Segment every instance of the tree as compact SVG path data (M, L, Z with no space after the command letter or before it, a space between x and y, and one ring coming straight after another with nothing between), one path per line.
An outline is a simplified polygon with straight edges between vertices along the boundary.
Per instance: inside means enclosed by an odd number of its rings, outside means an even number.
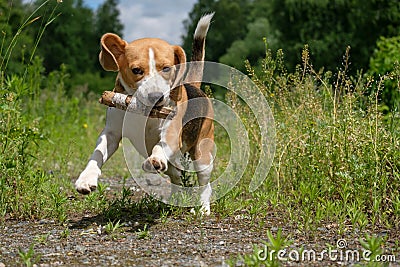
M81 73L87 71L93 71L97 60L96 55L98 48L98 41L95 36L94 25L93 21L94 17L93 11L89 8L84 6L82 0L72 0L68 1L63 1L62 4L58 5L56 11L58 16L47 28L43 35L39 49L40 54L44 59L44 65L47 71L57 70L61 64L66 64L68 69L72 74L77 73ZM42 13L44 21L48 20L49 13ZM38 5L43 1L37 1L36 4ZM55 0L53 4L57 4Z
M184 36L184 47L188 52L191 42L191 36L194 30L195 24L202 13L212 11L216 12L210 33L207 38L207 58L214 61L221 60L227 62L234 63L236 68L244 65L235 65L243 60L244 56L248 57L252 63L256 64L257 58L264 56L258 50L263 44L263 37L267 37L267 42L273 42L269 47L273 49L282 47L288 69L293 70L295 66L301 62L301 52L305 44L309 45L312 61L316 69L323 67L335 71L342 62L342 58L347 46L351 46L351 70L353 74L360 69L367 70L370 56L374 49L375 43L380 36L390 37L400 35L400 5L398 0L268 0L225 1L221 0L199 0L190 14L189 19L184 23L188 34Z
M379 76L383 75L388 74L392 75L392 79L387 79L384 84L382 92L382 97L385 103L390 110L400 109L400 35L398 36L389 38L381 37L377 42L374 52L369 61L369 74L374 76L379 82Z
M96 10L95 27L96 35L99 39L104 33L111 32L116 34L122 37L123 26L119 20L120 13L117 7L119 3L119 0L107 0Z
M359 69L367 69L369 57L379 36L395 36L399 30L398 26L400 22L400 6L397 0L351 0L347 1L339 0L330 1L322 0L314 0L300 1L288 0L282 1L274 0L272 8L274 16L271 20L272 26L281 32L281 44L285 51L288 59L292 66L299 60L300 52L304 44L309 44L314 64L317 68L324 67L334 70L339 65L346 46L351 46L351 60L354 72Z
M228 49L226 54L219 58L220 62L228 65L233 66L245 73L245 68L244 63L246 59L253 65L259 65L261 60L265 54L265 50L266 48L262 38L266 39L269 49L274 50L278 49L279 34L278 32L274 32L269 23L268 19L262 17L257 19L253 23L248 24L248 28L247 33L243 39L238 40L234 41Z
M199 2L195 4L189 15L189 19L183 22L184 24L186 35L182 36L183 43L183 47L188 54L190 55L195 28L200 17L206 13L215 12L217 14L213 19L211 26L212 33L208 34L207 38L206 53L206 60L217 61L221 56L225 54L230 45L236 40L244 37L246 33L246 27L249 17L249 4L250 0L199 0Z

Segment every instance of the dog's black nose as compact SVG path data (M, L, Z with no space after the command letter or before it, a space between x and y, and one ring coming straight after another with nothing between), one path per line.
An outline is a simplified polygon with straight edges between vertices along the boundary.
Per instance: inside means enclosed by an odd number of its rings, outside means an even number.
M163 93L159 92L151 92L153 93L149 93L148 96L149 101L154 105L156 105L163 101L164 97Z

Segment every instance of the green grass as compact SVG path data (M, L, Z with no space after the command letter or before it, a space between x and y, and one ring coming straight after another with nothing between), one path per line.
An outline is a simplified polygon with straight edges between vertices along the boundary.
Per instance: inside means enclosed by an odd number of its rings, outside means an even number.
M262 246L255 245L254 244L252 254L242 255L228 259L226 263L230 266L237 266L239 263L239 266L266 266L270 267L281 266L278 257L278 252L285 250L290 244L292 242L282 235L282 231L283 230L279 229L275 237L269 229L267 232L268 241L264 241Z
M25 251L23 249L19 248L18 254L24 266L29 267L36 265L40 261L41 257L41 255L36 253L34 249L34 245L36 244L31 244L29 248Z
M272 168L261 189L249 195L247 211L251 217L272 207L285 212L290 222L300 229L309 230L327 222L334 222L342 226L350 222L355 228L376 227L399 227L398 193L400 188L399 161L400 156L399 141L399 112L383 115L379 110L378 92L367 97L365 93L371 89L366 77L347 77L345 68L336 74L319 72L314 71L309 61L307 47L303 53L303 65L299 67L295 73L286 73L284 69L279 69L278 63L280 59L274 59L268 52L261 74L256 75L249 66L249 71L270 104L275 119L277 148ZM250 110L240 102L236 102L237 112L245 117L248 129L255 123ZM245 181L251 177L253 163L246 173ZM250 131L253 140L257 140L258 131ZM252 152L255 157L259 151L255 142ZM378 90L383 81L377 81ZM223 200L229 206L229 201Z

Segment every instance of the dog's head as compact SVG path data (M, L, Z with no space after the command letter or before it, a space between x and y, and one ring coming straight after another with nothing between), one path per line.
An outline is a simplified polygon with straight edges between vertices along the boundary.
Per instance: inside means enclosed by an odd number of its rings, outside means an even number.
M101 38L101 51L99 57L100 62L103 68L108 71L118 71L121 84L129 94L135 93L139 101L148 106L164 106L169 100L178 101L181 99L181 86L174 87L183 76L185 70L184 65L186 58L184 50L179 46L172 45L160 39L152 38L139 39L128 43L117 35L108 33Z

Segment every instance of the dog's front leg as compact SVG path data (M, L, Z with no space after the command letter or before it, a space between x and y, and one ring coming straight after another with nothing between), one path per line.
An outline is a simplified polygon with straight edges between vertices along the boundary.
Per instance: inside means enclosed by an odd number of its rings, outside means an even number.
M120 141L122 137L122 126L124 114L124 111L118 110L114 108L110 108L107 110L106 125L104 129L99 136L97 142L96 147L90 158L90 159L86 167L82 172L76 182L75 187L78 192L84 194L88 194L93 191L97 188L97 184L98 178L101 174L101 169L102 165L106 162L117 149Z
M147 172L153 173L166 172L168 169L168 162L175 162L176 157L180 155L180 130L182 125L181 120L173 118L175 119L169 121L165 121L161 131L161 136L160 140L152 149L150 156L146 159L142 165L143 170Z

